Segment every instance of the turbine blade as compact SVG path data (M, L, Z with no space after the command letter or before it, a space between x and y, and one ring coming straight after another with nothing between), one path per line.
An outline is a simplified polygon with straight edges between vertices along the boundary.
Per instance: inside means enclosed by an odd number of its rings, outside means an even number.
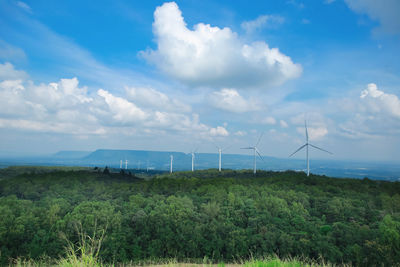
M305 144L299 148L294 152L290 155L288 156L291 157L292 156L305 147L307 144Z
M244 148L239 148L242 149L254 149L254 147L246 147Z
M229 145L223 148L222 147L222 151L224 151L232 147L232 145Z
M255 146L256 148L260 142L262 137L264 133L265 132L262 132Z
M308 137L309 139L308 135L308 131L306 121L305 119L305 127L306 139L308 143Z
M257 148L255 148L256 151L258 155L262 160L263 161L265 162L263 157L262 156L259 152Z
M333 153L323 149L311 144L308 144L311 146L315 148L330 154L334 154Z

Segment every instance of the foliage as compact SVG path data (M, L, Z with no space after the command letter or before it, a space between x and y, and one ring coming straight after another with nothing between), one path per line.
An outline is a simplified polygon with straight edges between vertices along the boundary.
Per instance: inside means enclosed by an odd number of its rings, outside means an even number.
M400 255L400 183L379 181L347 179L337 179L294 172L259 172L256 177L249 171L238 171L226 170L221 173L211 170L158 175L151 179L142 180L123 172L105 174L101 171L59 171L23 174L0 181L0 264L7 264L12 259L32 259L39 261L44 258L65 259L87 260L93 264L138 263L153 259L174 259L178 262L188 261L201 263L205 259L211 262L247 262L249 266L270 266L250 259L262 259L273 254L282 259L294 257L305 258L322 263L321 259L337 264L344 263L361 266L398 266ZM91 251L82 243L97 247L89 237L98 237L101 232L101 248ZM65 251L66 239L70 242L69 250ZM267 259L280 265L279 259Z

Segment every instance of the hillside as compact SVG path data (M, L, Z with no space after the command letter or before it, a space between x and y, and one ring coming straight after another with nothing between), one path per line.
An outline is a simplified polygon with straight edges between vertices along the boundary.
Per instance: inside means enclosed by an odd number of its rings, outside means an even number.
M384 264L388 266L399 264L400 252L400 183L368 180L336 179L313 175L307 178L303 173L289 172L261 172L254 176L248 171L225 171L221 173L211 170L176 173L172 175L159 175L145 181L126 174L103 174L101 170L82 171L59 171L24 174L0 181L0 264L6 264L10 258L25 257L36 259L46 256L56 259L65 255L66 239L75 244L79 241L79 232L84 232L96 240L104 230L104 235L99 256L104 262L137 262L149 259L160 259L173 258L179 261L200 261L205 258L218 262L229 262L245 259L276 255L282 258L301 256L316 260L322 259L334 263L348 263L368 266Z

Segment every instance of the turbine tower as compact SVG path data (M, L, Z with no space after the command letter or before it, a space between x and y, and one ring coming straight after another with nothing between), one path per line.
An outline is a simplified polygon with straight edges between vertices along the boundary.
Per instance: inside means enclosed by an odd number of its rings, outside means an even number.
M122 160L120 160L120 169L122 169Z
M191 169L193 173L194 171L194 166L195 152L191 152L192 163L191 167L192 165Z
M191 154L192 163L191 168L192 172L194 172L195 155L195 154L198 149L197 147L196 149L192 151L189 153L187 154Z
M259 157L263 160L263 158L259 152L259 149L258 151L257 146L260 142L263 135L263 133L262 133L259 138L255 146L242 148L240 149L249 149L253 150L254 154L254 167L253 172L255 176L256 172L256 165L257 153Z
M306 149L306 153L307 171L307 175L308 177L310 172L309 163L309 146L310 146L317 149L325 152L330 154L334 154L328 151L318 147L314 145L309 143L309 139L307 127L306 120L305 122L305 129L306 139L306 143L299 148L288 157L290 157L297 153L297 152L301 150L305 147Z
M128 167L128 160L125 160L125 169L129 168Z
M221 160L222 154L221 156L222 152L222 149L220 148L218 148L219 156L219 172L221 172Z
M170 172L172 175L173 169L173 155L170 155Z
M219 172L221 172L222 162L222 151L223 151L229 148L230 146L224 148L218 147L220 146L215 145L218 150L219 158L219 163L218 168Z

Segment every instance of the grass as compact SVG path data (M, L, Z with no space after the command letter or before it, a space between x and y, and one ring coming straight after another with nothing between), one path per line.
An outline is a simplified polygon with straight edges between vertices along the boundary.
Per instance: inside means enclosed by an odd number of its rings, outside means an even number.
M75 254L70 254L66 257L55 261L50 259L45 259L37 261L22 259L18 259L12 262L9 266L22 267L56 266L65 267L118 267L116 266L125 267L141 266L152 267L331 267L340 266L327 263L320 263L307 261L307 262L297 259L281 259L274 257L257 260L254 259L240 263L220 263L216 264L204 263L203 264L178 262L173 259L168 260L163 263L124 263L126 264L118 263L111 264L103 263L99 259L88 254L79 255ZM349 265L339 265L342 266L351 266Z

